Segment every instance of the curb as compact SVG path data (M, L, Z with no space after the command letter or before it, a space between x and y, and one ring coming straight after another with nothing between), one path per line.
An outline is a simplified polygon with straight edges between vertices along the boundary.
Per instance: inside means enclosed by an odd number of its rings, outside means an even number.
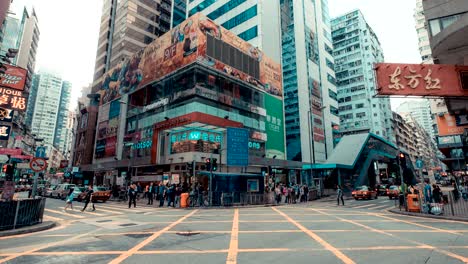
M45 221L45 222L31 226L23 227L19 229L8 230L0 232L0 237L10 236L17 235L32 233L42 231L53 228L57 225L57 223L52 221Z
M395 214L419 217L424 218L428 218L444 220L450 220L455 221L468 222L468 218L458 217L452 216L454 217L443 216L439 216L428 214L415 213L411 212L401 211L394 209L388 210L388 211Z
M186 210L197 209L205 209L209 210L212 209L220 209L239 208L254 208L269 207L273 207L287 205L283 203L281 204L271 204L251 205L247 205L241 206L243 205L235 206L219 206L193 207L189 207L183 208L179 207L175 207L175 209L182 209ZM157 206L153 207L145 205L138 205L137 203L137 209L138 207L143 208L162 209L169 208L173 208L171 207L166 207L168 206L160 207ZM120 204L117 202L113 204Z

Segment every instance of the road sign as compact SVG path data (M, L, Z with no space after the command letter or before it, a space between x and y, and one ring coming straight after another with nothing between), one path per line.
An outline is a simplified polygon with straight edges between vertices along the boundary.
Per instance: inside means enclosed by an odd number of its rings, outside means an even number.
M0 163L4 163L8 162L9 159L7 155L0 155Z
M36 148L36 151L35 156L39 158L43 158L46 157L46 148L42 146L40 146Z
M416 160L416 167L419 169L423 168L424 164L425 163L421 160L420 159Z
M30 167L33 171L38 172L45 170L47 167L47 163L45 159L41 158L33 158L30 163Z

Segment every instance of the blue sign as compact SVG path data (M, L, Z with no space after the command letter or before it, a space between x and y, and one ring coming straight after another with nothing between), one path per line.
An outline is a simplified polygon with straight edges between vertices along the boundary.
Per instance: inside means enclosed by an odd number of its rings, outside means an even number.
M120 104L121 104L120 100L115 100L110 103L109 110L109 120L113 118L118 117L120 113Z
M249 154L249 132L247 129L239 128L227 128L227 142L226 146L227 150L227 166L248 166Z
M416 160L416 167L419 169L423 168L424 164L425 163L421 160L420 159Z
M36 150L35 157L44 158L46 157L46 148L42 146L40 146L36 148Z

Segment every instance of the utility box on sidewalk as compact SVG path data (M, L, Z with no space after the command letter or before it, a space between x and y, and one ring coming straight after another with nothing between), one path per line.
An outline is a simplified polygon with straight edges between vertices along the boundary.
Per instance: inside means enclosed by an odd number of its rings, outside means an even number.
M417 194L408 194L407 197L408 211L411 212L415 212L419 213L420 211L420 202L419 198Z

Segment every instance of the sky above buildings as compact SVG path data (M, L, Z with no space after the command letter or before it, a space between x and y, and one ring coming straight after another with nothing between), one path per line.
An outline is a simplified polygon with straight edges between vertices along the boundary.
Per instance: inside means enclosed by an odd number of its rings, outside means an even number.
M45 69L59 73L66 80L71 81L73 85L72 100L72 106L76 106L76 99L79 95L82 87L92 82L102 6L102 0L82 0L78 1L64 0L43 0L35 1L34 6L38 15L40 32L40 39L37 58L36 70ZM393 62L420 63L420 58L413 16L415 4L415 0L329 0L330 15L334 17L355 9L361 9L367 21L376 33L382 45L386 62ZM19 18L22 13L22 7L26 5L30 11L34 0L13 0L13 10ZM404 99L392 99L392 108L395 109Z

